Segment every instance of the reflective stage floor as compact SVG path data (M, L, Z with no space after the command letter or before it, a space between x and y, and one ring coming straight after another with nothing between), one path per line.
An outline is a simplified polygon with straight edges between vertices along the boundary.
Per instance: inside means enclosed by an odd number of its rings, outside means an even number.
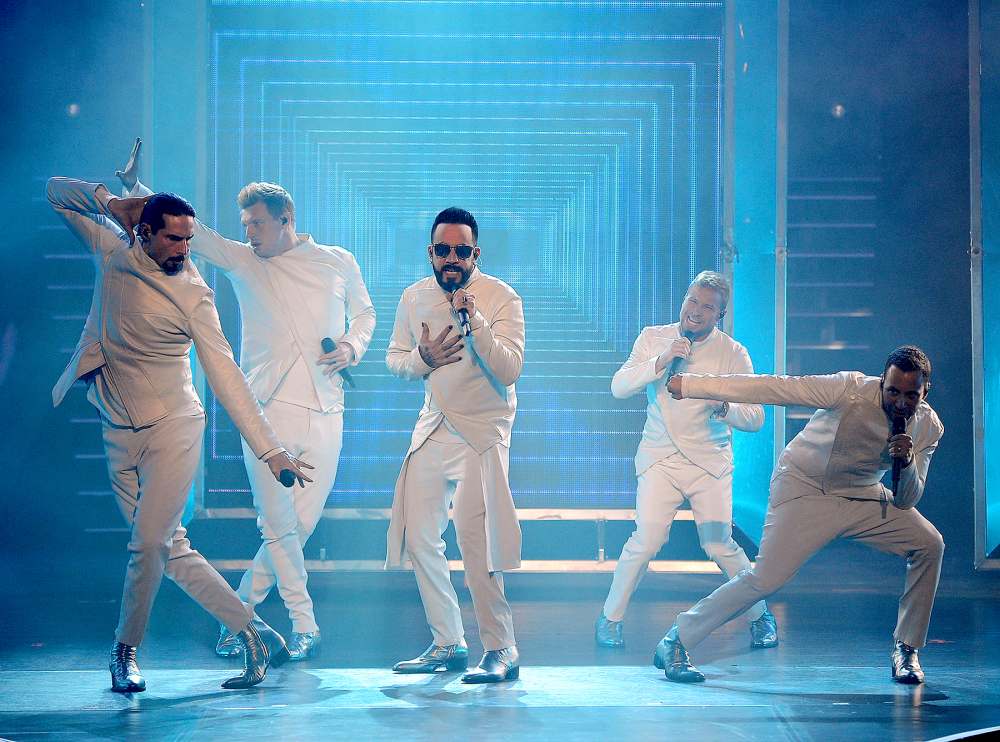
M591 631L607 588L608 576L508 575L522 660L521 679L494 686L463 686L457 674L398 676L388 669L394 661L420 653L429 638L411 574L318 575L310 581L325 642L322 657L272 671L262 685L248 691L223 691L219 686L235 666L213 655L215 628L211 620L172 585L164 584L139 658L150 690L133 696L111 694L103 664L117 613L117 573L90 584L85 594L70 586L43 591L22 583L7 606L0 650L0 738L16 740L63 739L397 739L591 739L796 740L859 739L923 740L1000 725L1000 574L984 574L943 580L928 646L920 655L929 681L921 687L900 687L889 680L889 652L902 564L850 548L841 551L856 565L863 560L872 577L843 579L840 559L829 556L808 568L772 600L782 642L777 649L749 651L745 621L734 621L699 647L693 657L708 679L702 686L670 684L650 663L652 649L676 613L718 584L719 577L649 575L640 587L627 618L625 650L595 648ZM281 630L289 629L280 604L270 599L259 612ZM467 593L461 590L472 658L480 652Z

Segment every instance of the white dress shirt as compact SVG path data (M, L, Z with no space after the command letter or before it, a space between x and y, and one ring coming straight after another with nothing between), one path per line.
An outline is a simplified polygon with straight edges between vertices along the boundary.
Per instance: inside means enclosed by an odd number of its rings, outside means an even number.
M342 412L344 408L343 380L340 373L328 378L317 361L322 352L321 340L327 336L352 347L356 366L367 350L375 328L375 311L355 257L342 247L318 245L309 234L298 234L299 242L291 250L270 258L259 257L247 243L228 239L198 221L191 252L218 267L228 277L238 297L244 330L241 339L240 364L257 399L263 404L273 398L324 412ZM138 182L130 195L147 195L150 190Z
M517 404L514 384L521 372L524 356L525 329L521 299L507 283L474 269L466 288L475 298L476 312L470 319L472 336L463 340L466 347L460 354L462 361L432 369L421 358L418 347L424 322L428 325L430 337L435 338L448 324L460 332L460 325L452 311L448 296L432 275L404 289L397 311L392 337L388 346L386 364L393 373L406 379L424 379L425 399L412 436L410 451L416 450L445 420L479 454L498 443L508 447Z
M714 416L716 404L697 399L676 400L667 392L665 375L670 364L658 373L655 368L658 356L668 349L680 336L678 323L647 327L642 330L627 361L614 376L611 385L612 394L618 398L627 398L645 390L647 398L647 416L635 462L637 475L641 475L652 465L678 452L717 479L732 470L731 428L752 432L760 429L764 421L763 407L756 404L731 404L724 417ZM752 363L745 348L721 330L714 328L705 339L693 343L691 352L680 368L684 371L719 374L736 373L753 373Z

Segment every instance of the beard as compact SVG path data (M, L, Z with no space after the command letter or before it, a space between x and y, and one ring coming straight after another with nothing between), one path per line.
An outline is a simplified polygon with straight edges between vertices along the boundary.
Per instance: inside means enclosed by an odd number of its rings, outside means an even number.
M169 258L165 260L162 266L163 271L168 275L175 275L183 270L186 258L180 257L178 258Z
M471 276L471 270L466 270L462 265L450 264L445 266L440 270L434 268L434 275L440 287L447 292L451 293L465 286L468 282ZM444 279L443 274L445 268L454 270L460 273L459 280Z

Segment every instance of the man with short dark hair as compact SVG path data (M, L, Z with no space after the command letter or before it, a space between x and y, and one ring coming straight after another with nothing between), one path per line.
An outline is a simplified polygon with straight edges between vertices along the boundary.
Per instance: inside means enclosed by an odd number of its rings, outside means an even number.
M240 362L253 391L283 444L295 455L308 458L318 466L314 481L288 490L275 481L246 444L243 451L262 543L236 591L252 611L276 585L293 625L288 648L293 661L309 660L321 651L321 636L309 590L303 547L318 524L336 479L343 437L344 371L359 363L367 349L375 327L375 311L354 255L344 248L317 244L309 234L297 233L294 202L286 189L274 183L254 182L242 187L237 197L247 242L228 239L197 221L190 251L216 266L230 280L239 303L242 328ZM142 142L136 139L131 158L119 177L133 195L150 193L138 180L138 163ZM224 624L215 650L222 656L236 656L241 647ZM138 199L126 199L125 204L138 204Z
M671 379L667 388L676 399L713 399L782 405L798 405L819 408L801 432L783 449L772 478L769 505L758 557L753 568L741 573L680 616L655 650L654 663L665 671L666 678L678 682L702 682L705 676L691 664L687 651L724 623L783 586L812 555L835 538L849 538L907 559L906 582L900 602L891 658L893 680L906 684L923 683L924 675L918 660L918 649L925 644L945 546L939 532L914 507L923 495L931 458L943 433L943 425L925 399L930 387L931 365L925 353L914 346L903 346L890 353L881 378L848 371L824 376L775 376L678 374ZM899 462L898 488L891 494L880 479Z
M518 678L519 663L510 608L504 595L502 572L520 566L521 533L508 480L509 442L516 409L515 383L523 366L525 331L521 299L509 285L479 270L478 225L470 212L452 207L439 213L432 226L428 257L434 273L403 290L387 355L387 367L399 377L424 381L425 396L397 482L388 534L387 568L399 568L410 557L434 643L416 659L396 663L393 670L405 674L467 669L468 654L457 596L451 583L443 539L450 506L484 651L478 667L461 678L465 683L492 683Z
M189 355L193 343L210 384L250 448L275 479L288 469L302 482L309 480L298 466L309 467L284 451L247 385L222 332L212 293L188 258L196 218L189 203L171 194L154 194L144 205L137 226L138 245L131 244L135 235L114 223L121 217L120 204L102 185L53 177L48 183L48 200L67 225L93 253L97 277L90 313L76 350L53 391L53 403L58 405L78 378L87 382L88 398L100 414L109 474L118 506L131 525L128 564L115 643L109 664L114 692L141 692L146 686L136 661L136 650L145 633L154 600L164 573L236 635L246 657L244 672L222 684L227 688L247 688L262 681L268 668L289 658L283 638L259 619L253 617L219 573L190 545L180 521L202 451L204 409L193 386Z

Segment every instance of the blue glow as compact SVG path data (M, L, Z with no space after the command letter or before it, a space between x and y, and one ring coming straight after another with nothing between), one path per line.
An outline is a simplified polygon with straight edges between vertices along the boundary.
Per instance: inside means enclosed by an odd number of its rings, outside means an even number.
M453 203L472 210L480 223L484 270L512 284L525 300L528 342L511 455L511 482L519 506L633 507L635 480L632 461L644 419L644 396L621 403L610 396L609 383L643 325L672 322L691 275L719 264L722 3L661 2L304 2L294 15L283 2L215 2L208 14L211 39L209 177L213 220L226 234L240 233L233 195L250 179L282 182L296 199L298 225L322 243L343 245L356 255L379 314L375 340L355 375L361 388L348 394L342 462L331 505L385 507L422 398L422 387L393 378L383 364L398 297L405 286L426 274L427 229L438 210ZM208 494L246 492L237 433L213 400L205 487ZM231 290L213 275L228 335L239 338Z

